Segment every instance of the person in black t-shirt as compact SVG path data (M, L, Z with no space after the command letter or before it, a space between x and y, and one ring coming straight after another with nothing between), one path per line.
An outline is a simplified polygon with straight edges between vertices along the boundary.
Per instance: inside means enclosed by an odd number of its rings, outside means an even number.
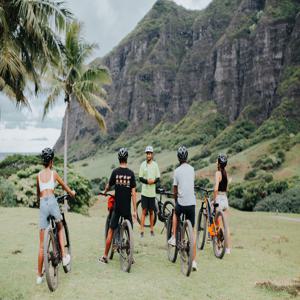
M120 164L119 168L115 169L112 173L109 182L105 187L104 194L106 194L114 185L115 191L115 204L110 222L105 248L104 255L98 259L103 263L108 263L107 257L111 244L114 230L117 228L119 221L120 217L123 217L128 220L133 224L132 220L131 211L131 197L133 204L133 216L136 220L136 185L135 176L133 172L127 166L128 152L126 148L121 148L118 153L118 156Z

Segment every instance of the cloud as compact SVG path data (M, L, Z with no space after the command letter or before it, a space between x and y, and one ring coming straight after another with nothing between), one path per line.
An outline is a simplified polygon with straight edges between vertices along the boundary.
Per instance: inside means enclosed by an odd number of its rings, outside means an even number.
M203 9L213 0L172 0L178 4L183 6L188 9L199 10Z

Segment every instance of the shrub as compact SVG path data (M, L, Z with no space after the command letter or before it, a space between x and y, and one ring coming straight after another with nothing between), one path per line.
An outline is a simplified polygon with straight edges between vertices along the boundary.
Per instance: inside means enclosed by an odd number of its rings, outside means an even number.
M256 169L253 169L251 170L245 174L244 179L245 180L250 180L256 177L257 171Z
M16 196L14 192L14 186L7 180L0 178L0 206L11 207L12 207L17 205Z
M294 188L290 189L281 194L273 193L271 194L261 201L257 203L254 209L256 211L275 211L289 213L300 213L300 190L299 186Z

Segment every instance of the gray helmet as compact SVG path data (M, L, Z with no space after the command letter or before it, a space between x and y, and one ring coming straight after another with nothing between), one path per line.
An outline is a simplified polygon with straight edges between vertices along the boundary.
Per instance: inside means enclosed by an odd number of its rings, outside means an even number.
M227 164L227 158L225 154L219 154L218 157L218 163L221 165L219 166L225 167Z
M127 160L128 156L128 152L127 148L120 148L118 154L119 161L120 160Z
M153 153L154 151L153 152L153 147L149 145L145 148L145 153L149 152Z
M53 149L49 148L46 148L42 150L41 157L44 163L49 163L52 159L53 161L54 156L54 152Z
M177 151L177 156L180 162L181 161L186 161L188 157L188 151L186 147L184 146L180 146Z

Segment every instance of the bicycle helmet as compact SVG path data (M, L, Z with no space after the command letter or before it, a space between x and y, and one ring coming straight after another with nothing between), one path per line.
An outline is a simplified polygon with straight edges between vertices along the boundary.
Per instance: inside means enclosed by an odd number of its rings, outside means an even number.
M145 148L145 153L149 152L153 153L153 147L149 145Z
M118 154L119 161L120 160L127 160L128 156L128 152L127 148L120 148Z
M219 154L218 157L218 164L220 164L220 166L225 167L227 164L227 158L225 154Z
M186 147L184 146L180 146L177 151L177 156L180 162L181 161L186 161L188 157L188 151Z
M46 164L50 162L52 159L53 161L54 156L54 152L53 149L49 148L46 148L42 150L41 157L43 161L43 163L47 163Z

